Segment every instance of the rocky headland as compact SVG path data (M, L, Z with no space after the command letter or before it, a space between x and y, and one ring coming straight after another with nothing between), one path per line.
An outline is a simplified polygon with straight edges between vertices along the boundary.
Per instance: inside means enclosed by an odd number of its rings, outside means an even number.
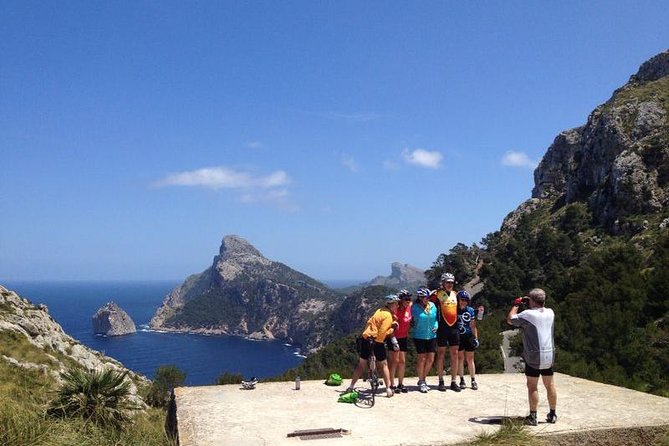
M338 305L344 297L323 284L279 262L269 260L247 241L235 235L224 236L220 249L211 266L201 273L190 276L179 286L169 293L151 320L150 327L155 330L187 332L193 333L238 335L258 339L280 339L287 342L299 344L309 350L324 344L327 331L325 324L327 317Z
M114 302L108 302L95 313L92 318L92 326L94 334L100 334L108 336L118 336L135 333L136 329L135 324L129 315L120 307Z

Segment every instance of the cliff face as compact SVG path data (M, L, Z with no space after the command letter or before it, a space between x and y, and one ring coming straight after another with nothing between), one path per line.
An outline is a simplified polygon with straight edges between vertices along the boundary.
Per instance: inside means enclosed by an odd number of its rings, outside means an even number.
M281 263L269 260L245 240L237 236L231 235L224 237L219 253L214 259L211 267L201 273L189 277L169 294L150 322L151 328L160 330L242 335L260 339L279 339L302 344L308 349L323 343L324 320L343 298L323 284Z
M593 110L584 126L566 131L557 136L535 171L535 186L532 192L533 199L552 199L561 205L579 201L586 202L597 223L603 224L612 234L624 230L624 219L629 216L656 213L666 208L669 202L669 50L645 62L627 84L615 92L609 101Z
M92 318L93 333L98 334L102 334L108 336L117 336L129 334L136 332L136 327L129 315L114 302L109 302L99 309Z
M127 370L121 363L83 345L65 333L60 325L49 315L48 310L44 305L36 306L27 300L0 285L0 337L4 340L0 343L1 359L18 368L41 370L53 376L56 381L60 379L59 373L71 366L76 365L92 370L111 369L122 372ZM28 344L33 351L41 351L41 357L44 361L34 362L23 359L24 353ZM134 383L149 383L146 379L130 371L129 375ZM132 390L136 394L136 388L133 383Z

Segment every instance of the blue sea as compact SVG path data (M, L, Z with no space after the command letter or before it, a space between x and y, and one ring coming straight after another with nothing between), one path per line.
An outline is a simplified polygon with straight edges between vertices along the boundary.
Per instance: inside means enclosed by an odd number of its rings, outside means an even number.
M254 376L261 378L277 375L292 367L299 365L303 360L297 347L274 341L253 341L239 337L227 336L211 336L154 332L148 330L148 322L168 292L177 285L177 281L93 282L31 282L9 281L2 285L36 304L42 303L48 306L49 312L67 333L85 345L118 360L128 368L153 379L157 366L173 364L186 373L186 383L190 385L212 385L223 372L240 373L246 377ZM93 334L91 318L100 307L113 300L129 314L138 328L137 333L118 337L97 336Z

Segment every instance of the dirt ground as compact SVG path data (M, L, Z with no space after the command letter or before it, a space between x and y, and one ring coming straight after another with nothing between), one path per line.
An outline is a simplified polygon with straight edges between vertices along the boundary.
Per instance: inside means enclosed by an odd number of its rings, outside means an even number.
M669 446L669 425L664 426L648 427L640 427L616 429L599 430L564 434L557 434L539 437L548 446L569 446L573 445L592 446Z

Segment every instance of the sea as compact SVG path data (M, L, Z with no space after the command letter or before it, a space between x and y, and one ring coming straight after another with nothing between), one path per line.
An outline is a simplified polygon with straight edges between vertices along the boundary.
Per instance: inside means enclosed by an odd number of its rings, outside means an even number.
M165 365L175 365L186 374L186 385L214 385L218 377L225 372L240 373L246 378L255 377L261 379L277 375L300 364L304 359L298 347L278 341L256 341L234 336L211 336L191 334L163 333L149 330L148 323L165 296L181 282L173 281L72 281L44 282L11 281L2 283L5 287L36 304L46 304L51 315L68 334L87 346L119 361L132 370L152 379L158 367ZM110 301L114 301L131 316L137 327L137 333L123 336L109 337L92 334L92 317L101 306Z

